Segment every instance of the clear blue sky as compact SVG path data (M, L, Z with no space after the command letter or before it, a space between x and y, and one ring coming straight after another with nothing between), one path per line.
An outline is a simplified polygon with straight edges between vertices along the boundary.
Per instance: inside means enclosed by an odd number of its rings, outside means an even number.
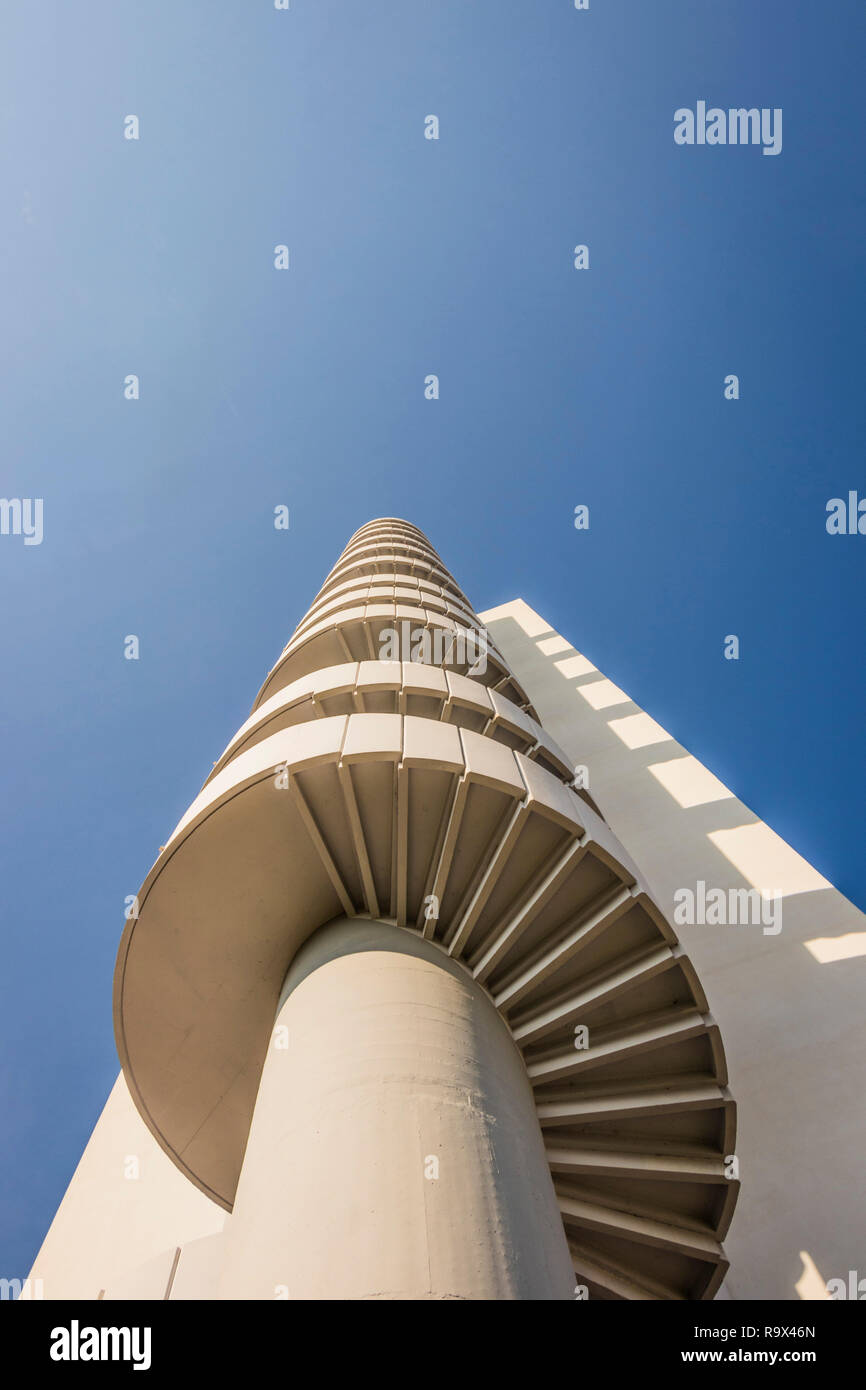
M565 0L293 0L287 13L265 0L91 0L85 5L6 0L0 25L3 496L44 498L44 542L0 535L3 790L0 1102L0 1276L25 1275L118 1069L111 1028L111 980L125 903L251 704L260 683L351 532L375 515L400 514L425 529L479 610L522 595L862 907L865 537L826 534L826 500L866 486L863 458L864 124L862 94L866 10L861 1L593 0L587 13ZM673 112L705 98L711 105L783 108L783 151L675 146ZM727 633L741 637L740 662L722 659ZM591 506L589 532L574 531L575 504ZM726 374L740 375L740 401L722 399ZM276 504L290 506L290 531L272 529ZM575 244L589 244L590 270L573 270ZM290 246L290 271L273 269L275 244ZM123 399L126 374L140 375L141 400ZM125 635L140 636L140 661L123 659ZM440 375L440 400L423 399L426 374ZM140 141L122 138L127 114L140 117ZM439 142L423 139L427 114L441 121Z

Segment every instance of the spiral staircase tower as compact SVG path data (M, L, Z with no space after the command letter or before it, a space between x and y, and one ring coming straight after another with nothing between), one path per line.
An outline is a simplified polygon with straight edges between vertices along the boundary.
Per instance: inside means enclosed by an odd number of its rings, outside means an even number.
M189 1180L229 1212L220 1296L315 1298L573 1298L576 1288L603 1299L712 1299L728 1268L722 1246L739 1186L728 1174L736 1133L722 1043L694 970L634 866L562 751L540 726L533 706L426 536L404 521L384 517L356 531L263 685L253 707L148 873L121 941L115 977L114 1012L118 1051L134 1103L160 1145Z

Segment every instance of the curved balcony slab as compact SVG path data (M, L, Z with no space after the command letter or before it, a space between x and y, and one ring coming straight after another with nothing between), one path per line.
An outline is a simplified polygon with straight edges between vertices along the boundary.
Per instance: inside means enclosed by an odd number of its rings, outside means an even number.
M349 661L382 659L389 632L403 633L405 623L414 640L416 634L426 633L432 651L450 649L445 665L461 674L467 674L475 664L474 653L478 651L478 632L465 628L448 617L425 607L391 602L359 604L344 608L315 624L290 642L262 685L253 706L254 711L280 689L316 669ZM472 674L480 683L495 688L535 718L535 712L501 656L489 647L485 654L484 669Z
M567 784L574 782L574 770L564 752L537 722L501 694L455 672L422 663L368 660L315 670L284 687L258 706L233 737L207 778L208 782L240 753L281 729L323 717L361 712L419 715L486 734L529 756Z
M370 576L378 574L392 574L422 577L438 584L447 591L452 592L462 601L471 607L466 596L449 573L440 565L428 559L409 559L390 550L385 553L378 552L367 559L346 562L341 559L328 575L315 598L314 604L337 583L354 576Z

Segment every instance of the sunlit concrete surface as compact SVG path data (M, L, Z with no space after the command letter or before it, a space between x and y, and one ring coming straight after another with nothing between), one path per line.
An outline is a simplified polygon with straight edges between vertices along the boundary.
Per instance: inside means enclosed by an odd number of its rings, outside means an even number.
M585 658L581 656L570 656L556 662L556 668L563 678L570 679L597 673L597 669ZM558 644L563 639L557 639Z
M822 1277L813 1260L806 1251L799 1251L803 1266L803 1271L795 1286L796 1292L799 1298L804 1301L830 1301L830 1295L827 1289L827 1281Z
M674 758L663 762L649 765L648 770L674 798L681 807L687 808L729 798L734 795L720 781L692 756Z
M640 713L612 719L609 723L610 729L627 747L632 750L670 741L671 737L658 723L645 713Z
M849 933L835 938L817 938L813 940L807 940L804 944L806 948L819 963L826 964L849 959L866 956L866 931Z
M711 841L753 887L757 888L765 897L778 893L784 897L813 892L832 887L826 879L764 823L756 822L712 832L707 836Z

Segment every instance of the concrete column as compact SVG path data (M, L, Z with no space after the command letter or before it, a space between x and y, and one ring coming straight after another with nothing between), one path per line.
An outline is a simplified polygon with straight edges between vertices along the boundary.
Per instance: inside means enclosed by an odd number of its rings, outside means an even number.
M336 921L318 930L296 956L285 982L262 1075L226 1243L220 1297L228 1299L569 1299L574 1276L524 1063L501 1017L479 985L439 947L395 926L357 919Z

